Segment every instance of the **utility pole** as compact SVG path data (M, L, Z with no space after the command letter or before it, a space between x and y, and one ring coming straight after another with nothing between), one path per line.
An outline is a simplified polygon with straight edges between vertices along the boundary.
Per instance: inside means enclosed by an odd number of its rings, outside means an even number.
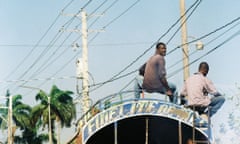
M84 113L88 111L90 107L90 104L89 99L90 101L89 94L89 85L88 68L88 45L87 39L88 35L87 28L87 15L85 11L83 9L81 13L82 25L82 57L82 64L83 68L82 77L82 91L83 109Z
M188 43L187 36L187 26L186 22L185 7L185 0L180 0L180 8L181 22L182 28L181 26L182 40L182 46L183 56L183 60L184 76L184 82L189 76L189 56L188 52L189 54L188 46L187 41Z
M90 17L86 15L88 14L82 9L80 15L79 14L75 15L69 14L64 14L62 15L69 16L74 16L81 17L81 19L82 25L81 30L76 29L72 30L68 30L68 31L73 32L80 32L80 33L82 36L82 57L77 59L77 69L76 67L77 73L77 80L82 79L82 91L83 92L79 93L79 89L77 84L77 93L82 96L81 98L82 112L85 113L89 110L91 103L90 104L89 89L89 81L88 62L88 35L87 18ZM79 46L77 43L75 43L72 45L75 51ZM100 16L102 16L101 14Z
M52 134L51 121L51 113L50 109L51 111L50 103L51 105L50 100L50 96L48 96L48 114L49 120L48 118L49 122L48 126L49 124L49 130L48 128L49 132L49 144L52 144Z
M9 98L8 111L8 144L12 144L13 143L12 140L12 96L11 95L7 98Z

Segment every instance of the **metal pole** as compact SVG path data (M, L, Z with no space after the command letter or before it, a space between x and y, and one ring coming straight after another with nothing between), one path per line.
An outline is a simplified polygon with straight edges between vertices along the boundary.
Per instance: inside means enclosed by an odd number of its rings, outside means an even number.
M149 138L149 119L148 118L144 119L146 120L146 124L145 137L145 144L148 144Z
M10 94L9 99L8 114L8 144L12 144L12 97Z
M117 121L115 122L114 123L114 144L118 144L118 131L117 127L118 127Z
M183 60L184 76L184 82L189 76L189 56L188 45L185 43L189 42L187 40L187 26L186 22L185 7L185 0L180 0L180 8L181 22L182 28L181 26L182 38L182 43L183 47L182 45L183 55Z
M49 120L49 144L52 144L52 135L51 122L51 115L50 108L51 110L50 105L50 96L48 96L48 112L49 116L48 114Z
M178 124L178 129L179 133L178 131L179 135L179 144L182 144L182 128L181 121L179 121Z
M83 68L83 74L82 72L83 76L82 87L83 103L83 109L84 113L87 112L90 107L89 100L89 89L88 85L89 87L88 80L89 82L88 75L88 53L87 36L87 15L85 11L83 9L81 13L82 23L82 52Z

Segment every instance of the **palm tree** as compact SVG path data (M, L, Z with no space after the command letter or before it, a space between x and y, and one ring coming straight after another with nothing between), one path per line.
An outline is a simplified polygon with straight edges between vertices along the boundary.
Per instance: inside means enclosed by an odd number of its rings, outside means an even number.
M12 97L12 119L14 123L14 126L12 126L12 138L14 138L15 132L17 128L20 128L20 130L23 130L27 128L31 129L31 125L29 116L31 111L31 107L28 105L21 102L22 98L22 96L20 95L16 95ZM1 110L0 112L2 119L7 119L8 115L8 111L5 109L6 110ZM2 128L6 129L7 127L7 121L1 120L0 123L2 127ZM7 94L6 97L8 97L8 98L6 102L6 107L10 106L9 105L9 94Z
M23 131L21 136L15 136L14 143L19 144L42 144L44 142L48 141L48 135L43 133L41 134L38 133L38 131L41 125L41 121L38 121L40 122L36 125L38 126L33 126L33 128L31 129L27 128Z
M9 105L8 106L9 100L8 102L7 100L5 105L0 105L1 109L0 107L0 129L4 130L7 129L7 125L9 124L7 124L8 116L8 109L7 109ZM7 90L6 97L8 100L10 95L9 91L10 90Z
M52 132L51 131L52 136L55 132L54 129L55 129L54 125L56 121L60 128L61 127L70 127L71 125L72 120L76 118L76 109L71 96L74 93L70 91L63 91L59 89L56 85L53 85L51 89L49 94L48 94L41 90L39 92L36 96L36 100L41 102L33 108L32 113L32 117L33 123L36 123L41 119L43 123L43 127L44 129L47 124L49 127L48 106L48 99L50 96L50 106L51 118L50 116L51 122L51 126ZM54 137L52 142L56 143L56 139ZM60 142L59 139L59 135L57 141ZM60 133L59 131L58 134Z

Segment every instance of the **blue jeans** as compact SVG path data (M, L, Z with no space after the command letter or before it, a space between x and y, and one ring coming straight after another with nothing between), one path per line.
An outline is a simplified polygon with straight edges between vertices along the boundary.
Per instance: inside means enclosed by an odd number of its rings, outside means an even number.
M168 82L168 85L170 89L173 94L173 99L171 100L170 98L170 102L174 103L175 104L179 103L178 102L178 95L176 85L170 82ZM165 94L166 93L166 89L164 87L162 94Z
M222 96L216 96L218 97L214 97L211 99L211 103L209 104L210 108L210 117L216 113L221 107L225 101L225 98Z
M136 99L140 98L140 94L142 93L142 89L143 79L144 77L140 75L137 75L134 82L134 94L135 98L138 98Z

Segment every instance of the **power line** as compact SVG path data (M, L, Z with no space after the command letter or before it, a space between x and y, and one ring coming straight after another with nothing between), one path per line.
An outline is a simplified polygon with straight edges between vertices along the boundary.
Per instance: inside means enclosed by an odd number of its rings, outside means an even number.
M136 1L131 5L129 6L131 7L129 7L118 16L116 17L104 26L103 29L107 27L113 23L126 13L138 3L142 0L138 0Z
M203 0L199 0L199 2L197 1L192 5L195 6L193 9L182 24L181 24L179 28L178 26L178 28L170 38L167 42L166 44L168 45L170 41L174 38L181 28L187 21L190 17L195 11L198 7L202 1ZM189 10L182 16L181 16L182 18L185 14L186 16L186 13L191 9L187 9Z
M50 49L50 47L46 47L41 53L30 66L19 78L20 79L26 75L40 60L42 58L44 58L42 57L46 55L46 54ZM63 33L62 33L60 29L58 32L51 41L49 45L54 45L59 38L60 38ZM69 23L68 23L67 27L71 24L73 20Z
M135 78L134 78L129 82L121 89L120 90L119 92L121 92L129 86L131 86L129 85L135 81Z
M202 36L187 43L183 44L180 45L175 48L166 54L169 55L170 54L181 47L185 45L186 45L196 42L209 36L219 31L232 24L240 20L240 17L238 17L234 19L228 23L214 30L209 33Z
M213 42L224 35L225 34L240 24L240 22L236 24L228 29L222 33L220 34L216 37L204 45L206 46ZM135 79L131 80L128 84L125 84L127 85L123 87L120 91L122 91L131 84L134 80ZM171 68L181 62L182 62L182 59L178 61L172 65L168 67L168 69ZM197 52L199 50L196 50L189 55L190 56ZM194 62L198 60L199 59L195 60ZM179 69L181 70L184 68ZM236 35L238 33L237 31ZM179 71L178 69L177 72ZM170 77L172 77L171 75Z
M33 50L34 52L40 43L46 36L52 28L56 23L59 18L60 18L61 14L60 12L51 24L46 31L34 46L31 50L23 59L12 72L9 73L5 79L7 79L20 68L22 64L26 61L33 52ZM67 3L61 11L62 12L69 7L70 3L71 5L74 0L72 0L68 3Z
M34 64L35 66L38 61L39 63L39 59L43 57L49 50L49 49L47 46L46 48L33 63L20 77L19 79L20 79L27 74L30 70L31 69L34 67ZM62 27L63 29L65 26L66 24L68 28L69 27L71 23L72 23L74 19L80 12L79 10L77 13L77 14L64 24ZM58 19L62 14L65 9L73 2L73 0L69 2L59 14L56 19ZM43 37L41 38L37 44L38 45L50 30L56 22L56 20L55 20L53 24L50 27ZM61 30L58 31L58 32L50 43L54 41L55 40L54 44L57 40L61 35L57 38L57 36L60 32ZM92 1L93 0L89 0L82 8L83 9L89 5ZM32 52L28 55L30 56L30 55ZM48 45L51 46L51 44ZM33 48L36 49L36 48L37 47Z
M104 24L106 25L101 28L104 29L105 29L117 20L122 16L125 14L139 2L141 1L139 0L136 1L125 10L116 17L106 24ZM89 43L93 41L99 34L98 32L93 38L89 40ZM106 10L110 9L118 0L116 0L110 5L111 6L106 9ZM93 24L89 25L92 26L92 25ZM96 22L95 20L94 23Z
M60 70L55 73L56 74L57 73L69 64L77 55L77 54L72 58L71 59L71 60L66 63L68 64L64 65L63 66ZM91 1L88 1L87 5L86 3L85 6L84 5L81 9L85 8L88 4L90 4ZM36 74L38 70L40 70L41 67L43 71L45 69L48 67L42 68L42 66L35 72ZM106 1L104 2L99 6L98 7L98 8L93 11L95 11L101 7ZM116 3L116 1L112 4L111 5L111 6L106 9L105 12L112 6L114 6L112 5ZM48 66L55 61L57 60L55 58L52 62L47 65ZM76 42L78 40L80 36L75 40ZM76 26L77 28L80 24ZM63 52L62 54L61 52L61 55L65 53ZM65 38L64 42L66 40ZM54 51L53 55L55 53ZM50 59L46 60L49 61L49 60ZM42 64L47 64L45 63L44 63ZM65 48L64 52L65 50L66 50Z
M127 46L142 45L150 44L154 43L152 41L150 42L151 41L147 42L148 41L144 42L139 42L135 41L137 42L128 42L112 43L103 43L89 44L89 46L96 46L100 47L103 46L101 47L112 46L110 47L115 46ZM35 45L31 44L0 44L0 47L32 47ZM44 45L40 45L37 47L48 47L46 46L55 47L69 47L72 45L50 45L44 44L46 45L42 44Z
M47 53L48 50L49 52L49 48L47 46L46 48L35 61L20 77L19 79L22 79L20 78L24 76L28 73L26 72L29 72L31 68L32 69L35 64L36 66L36 64L39 60L41 58ZM82 11L78 11L74 16L75 17L73 17L65 23L62 27L63 29L65 26L66 24L68 28L73 21L76 16L77 18L77 15ZM83 9L87 7L92 1L93 0L89 0L81 9ZM56 35L54 38L50 43L51 43L55 40L54 39L56 39L55 41L54 44L60 36L57 38L56 37ZM63 13L63 9L59 15L59 16ZM58 32L59 33L61 32L61 28ZM49 46L53 45L53 44L49 44ZM68 5L69 6L71 3L68 4ZM30 77L33 77L34 73L33 75ZM66 40L66 39L64 40L65 42ZM56 52L57 51L53 52L56 53ZM38 71L40 69L39 67ZM71 2L73 2L72 0ZM68 37L69 37L68 35L67 39ZM58 48L60 48L59 46Z
M240 22L238 22L238 23L234 25L222 33L220 34L216 37L211 40L205 44L204 43L204 47L205 47L213 42L221 37L234 28L240 24ZM168 69L169 69L175 66L179 63L182 62L183 58L179 60L167 68ZM195 50L195 51L188 55L191 56L197 52L199 50Z
M14 80L0 81L0 83L4 84L2 83L12 83L25 82L40 81L46 81L53 80L68 79L72 79L77 77L75 76L63 76L61 77L57 77L59 78L54 77L44 78L37 78L25 80L26 79L22 79L18 80L20 79L16 80Z
M50 30L59 18L61 14L59 14L52 23L47 30L39 40L37 43L31 50L23 59L12 72L8 73L10 74L4 79L8 79L12 74L13 76L13 72L14 74L21 66L29 57L33 52L35 50L36 50L37 47L40 43L46 36Z
M88 0L88 2L80 9L85 9L92 1L93 0Z
M102 7L108 0L103 1L95 10L92 10L94 11L89 14L90 16L94 14L95 12L96 14L96 11Z
M200 0L198 4L194 7L190 14L189 14L185 20L175 32L170 38L167 42L166 44L170 44L169 43L176 35L181 28L184 23L186 23L186 22L197 8L199 6L201 2L201 0ZM127 88L133 81L134 83L135 78L133 79L123 87L120 91L120 92ZM199 1L197 1L192 5L194 5ZM186 14L187 13L183 14L186 15ZM178 60L177 64L179 62ZM188 10L190 10L189 8Z
M218 28L213 31L198 38L194 40L187 43L188 44L192 43L207 37L217 32L218 31L219 31L224 28L232 24L240 19L240 17L237 18L226 24L225 25ZM115 77L111 77L113 78L109 80L98 84L99 86L96 88L91 91L93 91L99 88L103 85L109 82L112 82L113 81ZM145 53L144 53L137 58L141 59L139 58L142 57ZM183 45L184 45L183 43L181 46L180 44L177 48L179 48ZM167 55L173 52L174 51L170 51ZM148 49L145 51L143 52L146 52ZM121 71L119 75L122 73ZM129 75L125 75L123 76L127 76ZM153 47L152 45L151 49ZM176 47L175 49L173 50L176 50ZM134 64L135 62L135 61L133 62ZM126 69L122 70L125 71L125 70ZM119 79L118 77L117 81ZM137 61L138 59L135 60ZM118 76L117 74L116 77ZM137 71L136 69L135 71ZM122 76L121 78L123 78ZM181 69L182 71L182 68Z
M120 0L115 0L114 2L109 5L110 6L106 8L102 13L103 14L104 14L118 2ZM90 28L98 21L100 17L98 17L89 25L89 29Z
M32 54L40 44L42 40L46 37L49 32L56 23L59 18L60 18L61 14L73 1L70 1L61 11L54 20L47 30L43 35L34 46L31 50L23 59L12 72L11 71L5 79L7 79L17 71L22 65L22 64L26 62L26 61ZM34 64L30 66L28 70L23 73L19 78L20 79L24 76L25 76L29 69L30 70L34 65ZM56 37L58 34L55 35L55 36Z
M125 71L135 63L149 51L159 42L162 38L170 32L170 30L172 30L177 24L180 20L181 20L182 16L180 18L176 20L176 21L163 35L154 43L150 46L151 47L147 49L139 56L133 61L130 64L123 68L123 70L122 70L118 73L112 77L108 80L104 82L100 83L102 84L100 85L94 89L91 91L93 91L101 87L105 84L109 82L111 82L122 73ZM191 5L185 13L185 14L188 13L189 10L193 8L193 7L197 2L198 0L192 5ZM137 71L136 69L135 71Z
M201 56L193 61L187 65L175 71L171 74L167 77L169 78L175 75L182 70L183 70L184 67L188 67L202 58L208 55L216 50L228 42L236 36L240 34L240 30L237 31L237 32L232 35L224 41L212 49L210 50L206 53Z
M33 47L36 45L30 44L0 44L0 47ZM48 47L46 46L55 47L59 47L59 45L50 45L44 44L46 45L43 44L41 45L36 46L39 47ZM60 47L65 47L69 45L63 45Z
M138 71L138 69L136 70L134 70L126 74L120 76L118 77L113 78L115 79L110 79L110 80L98 83L97 83L93 85L88 86L90 87L101 86L101 85L117 80L123 78L132 74ZM91 90L91 91L95 91L93 90L95 89Z

